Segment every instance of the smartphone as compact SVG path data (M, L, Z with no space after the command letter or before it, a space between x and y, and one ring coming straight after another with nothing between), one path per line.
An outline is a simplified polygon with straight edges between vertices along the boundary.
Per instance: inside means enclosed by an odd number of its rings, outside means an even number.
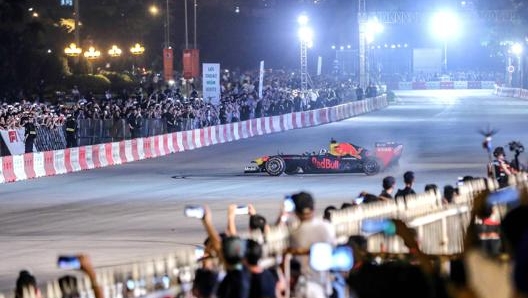
M238 205L235 211L235 214L240 215L245 215L249 214L249 210L247 205L240 205L239 207Z
M284 211L289 213L294 211L295 209L295 205L291 196L286 196L283 202L284 206Z
M195 257L197 260L203 258L205 254L204 248L198 247L199 248L195 248Z
M205 215L205 211L203 207L202 206L192 205L187 205L184 210L184 215L187 217L201 219L203 219Z
M393 221L389 219L366 219L362 221L362 229L361 227L362 232L369 234L383 233L388 236L391 236L396 234L396 227Z
M364 199L364 197L359 197L354 199L354 204L358 205L363 203Z
M78 256L59 256L58 259L57 263L59 268L64 269L80 269L81 265L80 260Z

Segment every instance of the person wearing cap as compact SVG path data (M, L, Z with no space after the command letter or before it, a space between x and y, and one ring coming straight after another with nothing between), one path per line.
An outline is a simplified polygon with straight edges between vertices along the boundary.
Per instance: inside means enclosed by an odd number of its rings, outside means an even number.
M292 195L292 199L295 205L295 214L298 218L300 222L298 227L292 231L290 238L290 247L293 253L303 254L307 253L313 244L322 242L336 245L336 234L333 225L327 221L315 216L314 204L314 200L310 193L301 192L296 194ZM303 293L300 297L314 298L327 297L331 291L331 287L328 272L319 272L312 270L309 264L309 257L305 255L296 256L301 264L301 273L306 281L305 289L297 288Z
M383 189L379 196L380 198L389 200L394 198L393 197L392 194L394 190L394 186L396 182L395 178L392 176L386 176L382 181L382 187Z

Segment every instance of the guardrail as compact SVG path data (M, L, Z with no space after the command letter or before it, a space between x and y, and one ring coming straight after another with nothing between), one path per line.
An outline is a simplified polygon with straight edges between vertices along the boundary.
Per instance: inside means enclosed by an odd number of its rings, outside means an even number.
M421 81L417 82L392 82L387 84L387 87L391 90L439 90L462 89L494 89L496 84L492 81L432 81L424 82Z
M517 88L501 87L496 87L494 93L496 95L503 97L511 97L524 99L528 99L528 90L526 89Z

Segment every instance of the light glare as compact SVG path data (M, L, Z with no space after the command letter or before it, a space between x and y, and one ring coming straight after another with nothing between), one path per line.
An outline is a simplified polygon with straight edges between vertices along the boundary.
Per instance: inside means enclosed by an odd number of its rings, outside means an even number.
M433 34L438 38L445 41L449 38L453 38L457 36L460 32L461 26L458 17L454 13L447 11L443 11L435 14L431 20L431 29Z

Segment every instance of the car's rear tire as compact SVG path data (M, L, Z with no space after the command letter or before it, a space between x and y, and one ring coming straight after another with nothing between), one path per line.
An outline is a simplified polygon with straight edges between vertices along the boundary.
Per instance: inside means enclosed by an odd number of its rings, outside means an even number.
M285 168L286 168L284 159L279 156L274 156L269 158L265 165L266 172L270 175L273 176L278 176L285 172Z
M381 163L376 159L368 158L370 159L366 159L363 163L363 170L366 175L375 175L379 173L381 169Z

